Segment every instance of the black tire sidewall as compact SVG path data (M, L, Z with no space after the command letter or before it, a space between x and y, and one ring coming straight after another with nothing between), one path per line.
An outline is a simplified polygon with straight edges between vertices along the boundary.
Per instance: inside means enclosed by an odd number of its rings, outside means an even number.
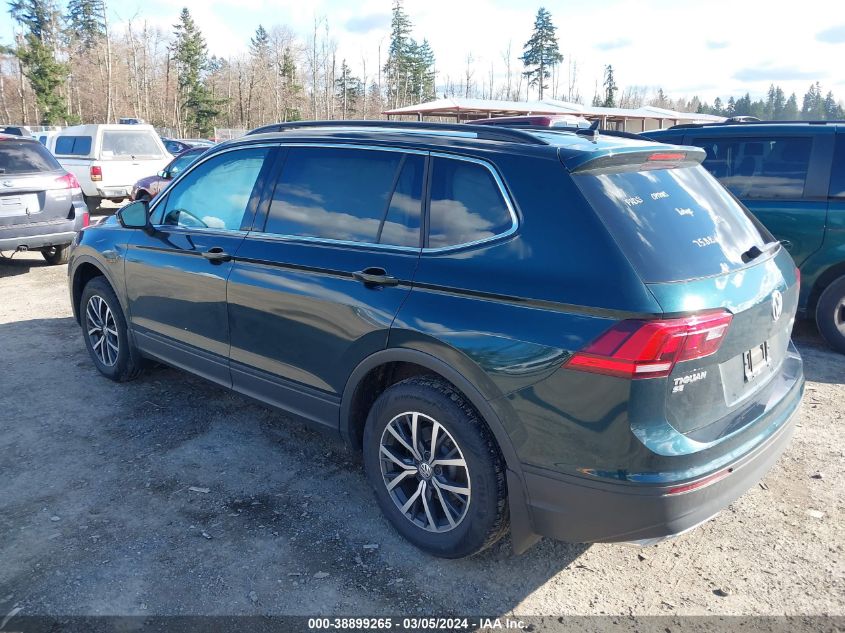
M126 321L120 304L112 288L103 277L94 277L83 289L79 306L79 311L85 345L93 361L99 372L111 380L120 381L125 380L133 374L136 364L135 356L129 339ZM88 334L86 313L89 300L95 295L101 297L106 303L114 316L118 337L118 358L113 366L107 366L99 359L94 349Z
M819 331L828 344L839 353L845 354L845 337L836 326L834 319L835 308L839 302L845 295L845 276L842 276L826 287L819 298L816 308L816 323Z
M42 255L48 265L58 265L68 263L69 244L65 244L63 245L58 245L42 250ZM51 248L56 250L53 254L49 252Z
M475 554L496 540L501 534L504 488L502 482L503 462L495 445L491 445L489 432L484 423L470 407L452 392L437 383L412 379L396 384L380 396L372 407L365 426L363 442L365 472L381 509L390 522L401 535L420 549L437 556L449 558L458 558ZM471 485L471 501L466 515L457 527L447 532L439 533L429 532L411 523L395 504L385 486L380 469L379 450L382 433L390 420L406 411L416 411L432 417L449 432L458 444L467 463Z

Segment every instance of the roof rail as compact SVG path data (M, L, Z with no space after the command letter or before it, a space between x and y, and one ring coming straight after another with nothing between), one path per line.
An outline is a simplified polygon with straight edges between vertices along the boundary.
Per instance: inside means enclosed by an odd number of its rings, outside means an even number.
M666 129L688 129L714 126L733 125L755 125L778 124L800 124L815 125L838 124L845 124L845 120L748 120L741 121L728 119L722 122L702 123L688 123L675 125Z
M470 136L479 139L537 145L548 145L549 143L528 132L515 129L480 125L421 122L412 122L373 120L329 120L327 121L304 121L272 124L263 126L250 131L247 135L307 129L379 128L399 131L403 130L422 133L429 132L439 133L448 136Z

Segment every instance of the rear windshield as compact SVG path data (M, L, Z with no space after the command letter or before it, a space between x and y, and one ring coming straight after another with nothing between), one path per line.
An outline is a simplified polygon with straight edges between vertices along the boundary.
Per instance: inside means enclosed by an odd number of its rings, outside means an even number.
M574 179L588 200L598 213L644 282L663 282L684 280L726 273L744 267L743 254L754 245L761 249L774 238L702 167L696 165L681 168L640 171L591 172L575 175Z
M17 141L1 140L0 145L0 175L22 174L55 171L62 169L59 164L46 148L39 143L31 141Z
M162 152L152 132L140 131L104 131L102 143L101 158L105 159L110 158L162 158Z

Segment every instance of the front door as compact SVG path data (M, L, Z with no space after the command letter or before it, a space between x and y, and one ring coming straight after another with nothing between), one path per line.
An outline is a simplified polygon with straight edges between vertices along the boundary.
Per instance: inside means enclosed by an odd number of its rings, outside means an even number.
M290 411L312 421L336 427L340 400L347 378L358 363L371 354L386 347L391 323L410 290L420 253L421 204L427 157L423 153L342 147L292 147L287 149L266 216L256 220L256 230L249 233L241 246L230 277L228 291L233 386L240 391Z
M273 150L266 147L246 147L217 154L194 166L160 199L152 210L151 221L155 229L151 232L135 231L127 250L125 274L131 324L139 347L148 354L222 384L232 385L228 365L229 344L226 284L233 265L233 258L251 225L263 185L262 170L270 164L269 156Z

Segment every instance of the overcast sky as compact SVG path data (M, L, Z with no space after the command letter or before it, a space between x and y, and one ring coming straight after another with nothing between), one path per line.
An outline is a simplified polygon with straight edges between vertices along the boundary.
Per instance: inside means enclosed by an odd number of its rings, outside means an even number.
M544 3L557 27L562 54L578 61L580 91L589 102L606 63L614 66L618 85L660 86L672 97L699 95L704 100L751 92L753 96L762 96L771 82L797 93L799 101L811 82L818 80L841 100L845 98L845 6L841 0L803 0L782 11L778 2L757 0L580 0L553 0ZM356 73L361 74L363 56L367 59L367 74L375 72L380 43L384 57L389 35L390 0L178 0L108 0L116 24L133 16L172 29L181 6L188 6L203 31L211 53L227 56L243 53L257 25L286 24L305 39L316 16L326 16L338 47L338 59L346 57ZM458 81L463 76L468 53L476 60L475 81L487 80L492 62L498 74L503 72L502 54L510 41L515 57L530 36L538 4L517 0L405 0L404 6L414 25L414 38L428 38L437 57L438 85L443 83L447 75Z

